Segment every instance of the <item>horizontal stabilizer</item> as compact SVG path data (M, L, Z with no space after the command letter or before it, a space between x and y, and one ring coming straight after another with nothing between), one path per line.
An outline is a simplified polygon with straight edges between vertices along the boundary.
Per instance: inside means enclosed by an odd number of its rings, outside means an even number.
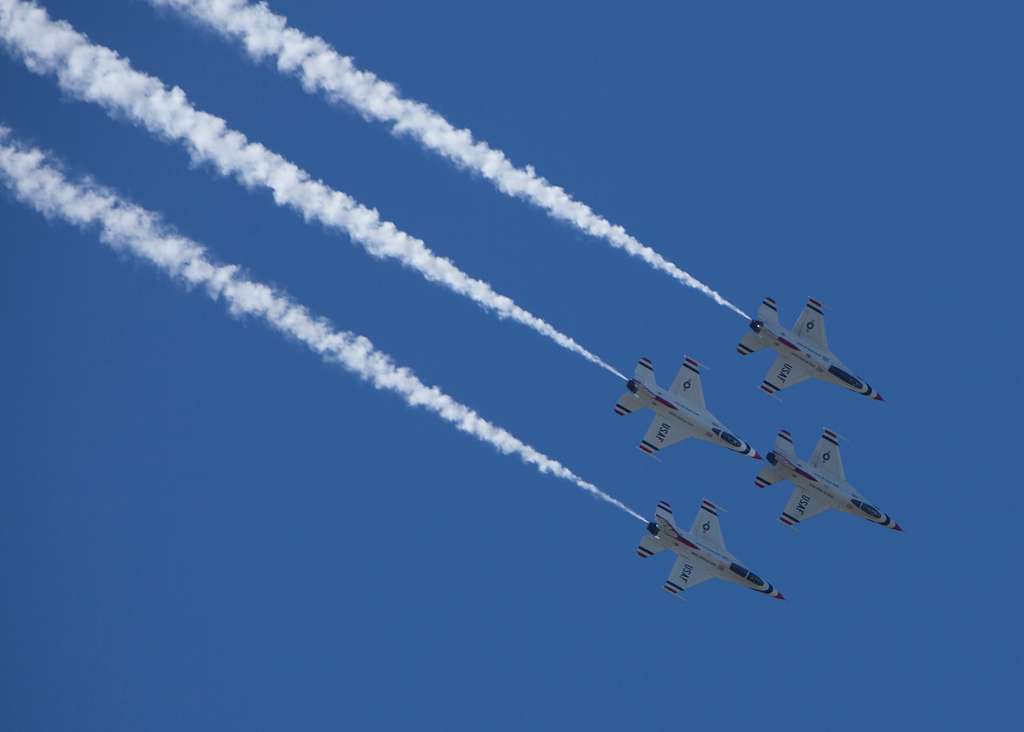
M644 559L664 551L667 547L660 541L649 533L645 533L636 550L637 555Z
M764 488L777 482L784 479L782 471L772 465L768 464L761 469L755 478L754 483L758 488Z
M623 395L619 397L614 407L614 412L620 416L629 414L642 407L642 402L630 392L626 391Z
M769 297L765 297L758 310L757 318L770 327L775 328L779 327L779 318L777 305L773 298Z
M783 429L779 431L774 446L774 451L792 459L795 458L795 447L791 435L788 430Z
M748 331L741 339L737 346L737 351L740 355L745 356L755 352L765 347L761 338L752 331Z
M658 502L655 514L656 519L662 519L670 525L676 527L675 519L674 519L671 507L667 502L662 500Z
M652 362L648 357L641 357L638 361L634 370L634 378L649 388L656 389L656 380Z

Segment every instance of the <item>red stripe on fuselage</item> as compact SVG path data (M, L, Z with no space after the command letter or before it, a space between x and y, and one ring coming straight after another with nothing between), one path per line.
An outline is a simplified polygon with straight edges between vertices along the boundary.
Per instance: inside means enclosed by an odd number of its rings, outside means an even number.
M807 479L812 481L817 482L815 477L806 472L799 468L794 468L796 473Z
M677 409L676 406L664 399L659 396L655 396L654 399L658 402L667 407L674 410Z
M690 548L699 550L700 548L686 539L673 529L672 532L673 536L672 538L678 542L681 543Z
M800 348L788 340L780 336L777 340L784 345L794 350L799 352Z

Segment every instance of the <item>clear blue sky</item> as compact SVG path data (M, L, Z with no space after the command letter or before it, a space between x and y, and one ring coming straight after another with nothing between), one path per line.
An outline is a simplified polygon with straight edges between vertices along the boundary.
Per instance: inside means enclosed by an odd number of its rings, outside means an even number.
M190 168L185 153L62 93L6 55L0 56L1 123L166 218L224 260L240 263L341 326L367 335L399 361L647 514L664 497L687 519L704 495L721 504L729 548L787 594L780 603L720 582L703 586L684 604L660 591L671 561L634 556L641 524L364 385L255 323L232 320L216 304L101 246L94 234L51 223L0 195L3 355L0 361L0 644L4 658L0 726L10 730L551 729L953 729L1012 726L1022 670L1021 629L1018 326L1022 184L1021 11L1016 3L685 3L627 7L620 3L272 3L294 22L553 180L749 310L772 293L790 323L808 294L828 302L831 345L890 400L882 405L821 384L798 386L779 405L756 390L771 357L735 355L743 320L598 241L579 234L350 112L331 108L225 43L137 0L46 1L49 10L165 81L185 88L195 103L367 204L625 370L646 354L667 382L686 352L711 365L704 384L710 408L763 451L785 426L806 455L824 424L851 438L843 453L849 479L908 529L901 535L834 513L791 532L775 523L790 488L754 489L755 463L702 444L684 443L653 462L634 449L648 418L613 416L616 380L519 326L501 321L394 264L372 260L349 242L202 168Z

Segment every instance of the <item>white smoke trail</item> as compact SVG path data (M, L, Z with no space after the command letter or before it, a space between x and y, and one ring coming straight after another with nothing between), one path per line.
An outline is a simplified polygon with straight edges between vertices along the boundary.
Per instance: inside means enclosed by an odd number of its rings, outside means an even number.
M211 162L222 175L233 176L244 185L268 187L278 205L287 205L328 227L341 230L373 256L396 259L425 277L469 298L503 318L513 319L624 379L622 374L565 334L493 290L490 285L459 270L452 262L435 254L421 241L399 230L393 223L381 220L379 214L317 180L287 160L228 127L223 119L194 109L181 88L168 89L159 79L139 72L110 49L95 45L65 22L51 20L43 9L25 0L0 0L0 40L34 72L55 74L63 90L83 99L98 103L112 113L122 115L162 137L184 143L195 162Z
M11 142L8 129L0 127L0 178L20 201L49 216L57 217L80 227L98 225L101 240L118 251L127 251L157 266L172 278L192 286L203 287L214 300L223 300L232 314L260 318L272 328L303 343L328 362L335 363L378 388L396 393L410 406L424 408L463 431L507 454L512 454L541 471L569 481L598 498L645 522L641 515L560 464L489 421L435 387L427 387L410 369L398 367L365 337L338 330L273 288L245 277L236 266L213 263L199 244L167 229L158 216L124 200L111 191L89 182L72 182L40 151Z
M396 133L409 135L426 147L490 180L501 192L530 201L558 220L566 222L623 250L748 319L748 315L715 291L625 231L623 227L612 224L557 186L537 175L531 166L517 167L501 152L476 139L468 129L458 129L426 104L403 98L394 86L355 66L353 59L340 54L321 38L308 36L287 25L287 19L272 12L264 2L255 5L247 0L148 0L152 5L172 8L187 15L225 37L241 42L254 60L274 58L280 71L296 76L308 93L321 92L330 102L349 104L368 118L391 124Z

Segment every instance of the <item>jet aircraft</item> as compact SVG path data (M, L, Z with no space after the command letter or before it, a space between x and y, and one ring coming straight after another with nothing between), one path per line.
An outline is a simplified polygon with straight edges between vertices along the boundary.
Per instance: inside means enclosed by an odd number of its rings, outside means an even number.
M880 401L884 401L881 395L862 379L854 375L831 351L828 346L822 305L817 299L809 298L793 329L787 330L780 325L776 303L771 297L766 297L759 308L757 318L749 323L750 331L744 335L737 347L738 354L745 356L767 347L776 351L778 356L760 385L761 390L771 395L810 378L816 378L845 388Z
M706 408L703 394L699 363L691 358L686 357L669 389L665 391L657 385L651 360L645 357L638 361L633 378L627 381L628 391L619 398L614 408L615 413L622 416L642 408L653 409L655 416L638 447L643 453L654 456L665 447L691 437L710 442L751 458L761 459L753 447L736 436L716 419Z
M708 579L722 579L778 599L784 599L783 595L770 583L737 562L736 558L727 550L720 527L718 515L720 509L704 498L689 532L680 530L674 520L671 506L663 500L658 503L654 520L647 525L647 531L636 550L642 559L670 549L677 557L663 588L675 596Z
M904 531L891 517L870 503L846 480L839 447L839 439L835 432L825 428L809 462L802 461L796 455L791 435L786 429L779 432L773 450L766 455L768 463L756 476L755 485L761 488L783 480L790 480L796 487L778 520L785 525L794 526L818 514L830 509L843 511L896 531Z

